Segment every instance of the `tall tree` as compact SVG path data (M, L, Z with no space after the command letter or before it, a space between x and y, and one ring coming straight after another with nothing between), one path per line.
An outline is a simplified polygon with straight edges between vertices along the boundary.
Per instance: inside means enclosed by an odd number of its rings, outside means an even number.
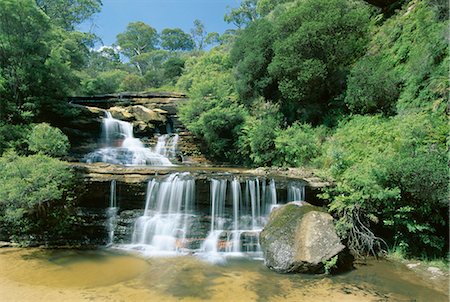
M225 13L224 20L228 23L232 23L240 29L244 28L257 19L258 19L259 15L257 12L257 4L258 0L243 0L238 8L231 9L226 15Z
M126 31L117 35L117 43L121 50L121 53L127 57L131 60L136 57L155 50L157 46L159 41L159 37L157 31L152 27L143 22L139 21L137 22L133 22L128 24ZM135 61L135 65L139 72L143 75L143 70L142 65L139 61Z
M322 122L326 112L330 112L337 97L344 91L348 72L352 63L364 53L368 40L368 33L370 26L370 11L368 5L361 2L341 0L307 0L297 2L294 7L288 10L276 20L276 32L277 40L274 45L274 57L268 68L270 75L278 81L278 86L283 99L282 110L291 122L299 118L304 121L315 123ZM343 107L341 103L338 107Z
M89 18L94 14L100 12L102 4L102 0L35 0L37 5L49 16L52 22L62 27L67 30L73 30L75 26L81 23Z
M196 44L198 50L203 50L204 46L204 44L207 33L206 33L204 24L198 19L195 19L193 23L194 23L194 28L191 29L191 35Z
M44 13L37 6L34 0L1 0L0 5L0 120L13 123L19 123L34 116L38 116L53 110L78 83L78 79L74 75L72 67L81 64L83 55L79 52L83 46L80 42L81 37L75 33L69 33L51 26L50 21Z
M185 33L182 29L178 28L170 29L171 28L166 28L162 30L160 37L161 37L161 47L166 50L171 51L188 51L194 49L195 44L193 40L189 34Z

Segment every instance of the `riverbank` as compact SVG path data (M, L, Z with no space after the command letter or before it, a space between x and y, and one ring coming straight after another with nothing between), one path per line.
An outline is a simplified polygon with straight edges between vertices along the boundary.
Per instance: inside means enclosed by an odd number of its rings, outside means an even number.
M4 300L24 302L33 301L144 301L351 301L429 301L430 297L435 301L448 301L448 295L432 288L412 271L399 263L383 261L371 261L357 264L356 269L346 274L334 276L282 275L270 271L259 261L252 261L241 259L233 259L222 265L213 265L193 256L183 256L171 258L143 258L108 249L91 251L2 248L0 252L0 266L2 270L0 277L0 291Z

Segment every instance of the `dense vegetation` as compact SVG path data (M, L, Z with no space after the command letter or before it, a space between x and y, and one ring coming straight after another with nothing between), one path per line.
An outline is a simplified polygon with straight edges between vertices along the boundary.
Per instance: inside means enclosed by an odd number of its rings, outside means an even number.
M53 122L51 117L75 114L64 106L64 97L71 94L91 94L154 89L176 89L187 93L191 101L180 110L180 117L189 130L204 142L206 155L215 162L251 166L307 167L316 169L335 184L321 194L337 220L339 233L356 253L365 253L387 247L406 256L444 257L448 250L448 134L447 105L449 89L448 76L448 3L437 0L412 0L392 1L390 6L379 8L360 0L242 0L240 7L230 10L224 19L237 27L222 34L207 33L201 21L195 20L190 34L178 28L167 28L159 32L144 22L132 22L117 37L116 45L95 50L91 47L99 38L75 30L76 25L101 9L100 0L69 1L0 0L0 149L2 174L0 180L0 225L33 233L44 223L54 223L64 230L64 221L71 221L70 171L58 160L48 156L63 156L68 147L64 135L44 122ZM48 171L55 173L55 183L40 177ZM13 226L13 222L29 225L31 229ZM58 222L48 215L66 217Z
M362 1L324 0L286 1L247 1L226 16L240 28L231 47L218 47L199 58L189 59L179 82L179 87L187 90L192 101L181 110L182 121L197 135L203 138L212 159L253 166L315 167L336 184L321 195L338 218L338 231L355 252L363 254L387 247L406 256L445 256L448 248L448 174L446 141L448 133L446 108L448 91L447 6L440 2L427 0L405 1L402 9L395 11L386 8L382 11Z

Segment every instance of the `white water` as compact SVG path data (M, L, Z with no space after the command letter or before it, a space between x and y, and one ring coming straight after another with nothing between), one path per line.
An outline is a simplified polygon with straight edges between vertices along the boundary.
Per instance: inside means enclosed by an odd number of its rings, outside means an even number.
M176 156L178 140L179 140L179 135L177 134L163 134L158 137L158 139L157 143L154 148L154 152L160 154L165 157L169 158L173 158Z
M109 112L105 111L105 116L102 122L102 129L100 142L101 148L85 156L85 160L89 163L98 162L105 162L115 164L132 165L172 166L172 164L168 158L163 154L155 152L150 149L145 147L143 143L133 135L133 127L131 123L114 119ZM173 149L174 151L176 147L176 141Z
M227 257L240 256L247 256L258 258L262 256L259 244L259 234L266 223L271 210L278 205L277 191L275 181L255 178L242 180L236 177L229 179L211 179L209 185L209 207L203 202L197 203L195 195L195 179L188 173L174 173L159 179L154 179L148 182L143 215L135 220L131 244L121 247L126 249L137 250L145 255L154 256L162 256L195 253L200 257L212 262L223 262ZM282 197L282 202L289 201L300 193L304 200L303 183L290 183L287 189L288 194Z
M109 245L113 244L114 234L115 225L116 223L117 213L118 207L117 209L116 192L116 181L112 179L110 186L109 206L106 210L107 221L108 241L108 245Z
M276 188L273 180L267 185L265 179L249 179L241 183L237 177L229 181L222 179L220 180L212 179L210 187L211 219L211 227L207 237L200 249L200 255L210 261L215 262L222 262L224 257L248 255L254 257L259 257L262 255L259 244L259 234L266 222L271 209L276 202ZM229 187L230 191L226 191Z
M288 188L288 192L287 201L305 201L305 186L299 183L293 182L289 184Z
M172 254L176 252L182 252L186 245L187 234L189 230L189 219L193 214L195 182L193 178L187 173L175 173L161 180L153 180L148 183L144 215L138 218L135 223L133 232L131 248L140 250L147 254L156 255Z

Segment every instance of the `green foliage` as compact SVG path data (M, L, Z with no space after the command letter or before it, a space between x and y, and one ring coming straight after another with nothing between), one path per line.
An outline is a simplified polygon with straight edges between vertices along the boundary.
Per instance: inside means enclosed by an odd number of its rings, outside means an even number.
M286 129L278 131L275 141L275 148L277 155L275 163L277 166L300 167L311 165L313 160L317 158L320 155L322 142L325 138L326 130L322 127L314 128L308 124L302 124L297 122Z
M385 22L376 33L369 45L369 52L355 66L350 75L346 101L352 111L358 113L370 113L381 112L390 114L396 111L401 112L406 112L420 108L430 110L445 107L448 91L448 66L449 62L447 37L448 20L441 19L441 7L432 1L423 0L409 3L405 9Z
M71 194L69 189L72 183L73 176L67 164L58 160L39 154L26 157L18 156L14 153L9 152L0 158L0 168L2 172L0 176L0 226L11 236L17 236L21 237L25 235L42 236L46 234L50 236L69 230L73 217L70 211Z
M162 30L160 35L161 41L161 47L166 50L171 51L175 51L180 50L185 51L194 49L195 44L191 36L184 32L182 29L178 28L172 29L166 28Z
M121 50L120 50L122 54L131 59L135 57L155 50L157 45L159 41L159 37L157 31L153 28L143 22L139 21L140 22L132 22L127 25L126 31L117 35L117 43ZM135 66L142 75L144 73L143 68L139 61L134 61Z
M70 145L67 136L63 134L61 130L53 127L46 123L36 124L36 125L32 127L31 131L28 137L28 143L30 151L42 154L53 157L60 157L66 155L70 147Z
M235 162L239 162L237 147L238 136L246 115L246 111L235 101L234 86L234 79L231 73L228 54L224 53L219 49L214 49L209 52L199 57L193 57L186 62L185 72L178 81L177 86L181 89L187 90L190 101L181 107L179 111L181 120L187 127L191 131L205 142L209 156L222 162L228 161Z
M259 16L257 12L257 4L258 0L243 0L238 8L230 9L228 13L224 15L224 20L228 23L233 23L238 29L244 28L256 20Z
M143 90L145 86L145 78L134 74L129 74L124 77L124 78L118 89L120 91L127 91L138 92Z
M89 95L101 94L112 93L118 92L121 84L127 76L127 72L122 70L112 70L98 73L95 77L91 78L92 77L87 76L83 79L81 83L82 87L82 93Z
M27 145L27 137L30 130L28 125L17 125L5 124L0 122L0 157L6 150L10 149L14 150L19 153L26 153Z
M243 103L249 106L253 98L260 96L274 100L278 91L277 84L268 72L267 68L273 57L273 44L276 37L273 26L270 22L265 19L261 19L254 22L241 33L234 44L230 54L231 61L236 68L237 90Z
M269 74L278 81L278 86L283 98L283 105L281 109L290 121L295 121L300 114L300 120L318 123L322 119L325 111L333 99L340 94L345 86L345 80L349 65L362 55L368 40L370 10L363 2L336 0L308 0L298 2L294 7L288 10L277 19L276 30L277 40L274 45L274 57L269 67Z
M64 97L77 86L78 80L73 70L82 66L85 47L82 36L76 33L69 33L52 26L47 16L38 8L33 0L1 0L0 5L0 74L2 90L0 88L0 120L11 123L29 122L33 117L40 118L46 115L50 115L59 109L58 106L64 101Z
M100 12L102 4L102 0L73 0L69 1L65 0L35 0L37 5L43 10L53 23L57 25L62 27L67 30L73 30L75 26L80 24L89 18L94 14Z
M331 274L332 271L336 266L338 258L338 255L337 255L327 260L325 260L322 262L324 265L325 274Z
M183 58L177 57L172 57L165 61L162 67L163 68L164 82L172 84L175 84L182 73L185 65L185 61Z
M247 118L242 128L242 133L239 138L239 149L244 159L251 160L247 163L258 166L270 166L277 161L278 155L275 148L275 140L277 132L280 128L281 120L281 116L278 110L278 106L262 101L260 101L254 105L252 114Z
M390 244L408 246L408 252L413 253L420 251L424 254L437 255L441 253L446 242L441 239L442 232L448 232L447 217L447 201L448 171L446 167L445 140L448 129L444 119L439 116L420 113L385 119L379 117L357 116L340 126L327 144L324 163L329 169L336 182L336 186L328 190L324 197L331 198L330 210L336 213L340 217L338 227L343 236L352 236L355 226L366 225L387 238L394 238Z
M395 113L395 109L400 92L398 78L391 69L390 65L386 64L379 56L367 56L356 63L349 76L347 89L346 93L345 102L352 113L361 114L371 114L382 113L387 115L391 115Z

